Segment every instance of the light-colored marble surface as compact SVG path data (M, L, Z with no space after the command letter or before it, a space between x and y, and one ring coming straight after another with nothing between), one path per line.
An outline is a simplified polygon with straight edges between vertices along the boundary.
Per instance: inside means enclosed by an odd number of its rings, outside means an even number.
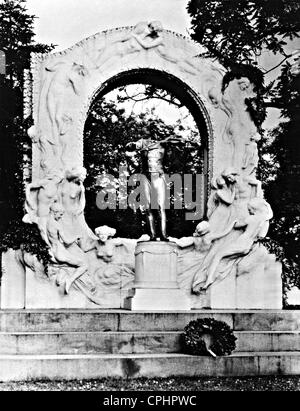
M164 29L159 22L139 22L135 26L111 30L96 34L62 52L33 55L32 60L32 110L34 125L27 131L32 143L32 182L26 186L25 222L37 224L42 237L50 248L52 263L47 275L32 257L23 255L23 263L27 274L19 268L12 274L4 274L0 306L13 304L34 307L86 307L91 306L118 308L126 305L135 281L136 290L155 289L175 290L173 297L160 297L173 307L172 298L180 305L179 292L184 294L192 307L279 307L279 296L281 287L280 268L268 255L249 260L257 241L265 236L272 213L268 204L264 201L260 183L256 178L258 156L257 143L261 137L247 109L246 100L255 96L254 86L247 77L232 79L224 90L221 83L226 70L214 60L198 56L204 51L203 47L189 39ZM117 76L151 69L163 78L170 76L187 90L202 114L207 132L207 180L203 189L209 194L208 205L209 233L198 233L198 238L186 247L173 248L172 257L163 257L165 245L157 243L149 253L141 252L134 261L135 240L116 239L109 235L104 242L88 228L84 218L85 200L84 181L87 173L83 166L83 130L91 103L102 86ZM12 279L17 275L18 285ZM151 304L152 299L144 297Z

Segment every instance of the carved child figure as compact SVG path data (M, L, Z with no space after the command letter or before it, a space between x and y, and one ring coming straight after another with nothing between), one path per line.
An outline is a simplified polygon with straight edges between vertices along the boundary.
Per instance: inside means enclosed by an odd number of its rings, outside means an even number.
M111 289L116 287L121 289L127 283L132 283L134 276L134 250L137 242L136 240L117 238L113 238L116 233L116 229L104 225L95 229L95 232L98 238L96 245L98 261L96 275L96 280L101 288L106 288Z
M174 242L181 248L185 248L194 245L196 251L198 251L201 253L205 253L209 251L213 242L216 240L221 238L228 234L233 228L235 222L233 222L231 226L226 229L225 231L217 233L211 233L210 228L210 224L206 221L201 221L196 227L193 237L183 237L180 239L169 237L169 240Z
M102 259L105 262L111 262L113 258L115 251L115 246L122 245L122 241L119 239L113 239L116 233L116 229L104 225L95 229L95 233L98 238L98 242L96 243L97 253L97 257Z

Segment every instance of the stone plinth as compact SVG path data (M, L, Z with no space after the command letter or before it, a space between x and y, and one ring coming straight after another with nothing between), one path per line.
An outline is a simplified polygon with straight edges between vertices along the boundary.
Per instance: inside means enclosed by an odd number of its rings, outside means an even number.
M134 287L137 289L178 289L177 276L177 245L172 242L148 241L138 242L135 251L135 278Z
M44 310L0 310L0 381L41 380L73 380L110 377L129 378L145 377L150 378L181 376L181 377L220 376L234 377L241 376L300 375L300 310L210 310L201 310L185 312L172 311L156 312L133 312L122 310L94 310L78 309ZM228 323L237 338L235 351L231 355L214 358L210 356L193 356L182 353L181 334L189 321L207 317Z
M245 269L235 270L222 281L211 286L207 293L208 307L214 309L282 309L282 294L281 263L276 260L274 255L270 255L262 246L256 253L247 257L251 262L249 272ZM244 264L249 262L245 260Z
M1 296L0 300L1 304L1 309L20 309L25 308L25 269L18 258L17 251L10 249L8 251L2 254L2 274L0 292L1 290Z
M180 289L177 282L177 245L172 242L158 242L150 241L148 242L139 242L135 251L135 281L134 286L135 290L135 294L131 301L131 310L186 310L190 309L190 304L189 300Z

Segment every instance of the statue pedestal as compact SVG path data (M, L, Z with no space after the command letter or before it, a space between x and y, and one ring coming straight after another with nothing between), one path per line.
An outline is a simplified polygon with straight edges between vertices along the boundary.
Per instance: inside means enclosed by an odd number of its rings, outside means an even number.
M179 287L177 281L177 245L172 242L165 242L149 241L147 242L139 242L136 247L135 252L135 281L134 286L135 290L135 294L131 301L131 310L190 310L190 301Z

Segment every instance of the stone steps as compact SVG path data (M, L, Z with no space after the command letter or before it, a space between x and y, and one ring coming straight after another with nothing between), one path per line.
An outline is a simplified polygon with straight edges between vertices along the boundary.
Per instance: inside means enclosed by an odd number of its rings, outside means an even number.
M224 321L236 331L296 331L300 330L300 310L251 310L243 311L209 310L175 311L136 312L121 310L66 310L0 310L0 331L13 332L27 332L31 331L35 332L44 331L58 332L77 331L77 332L96 331L182 331L189 321L199 318L211 317L217 320Z
M135 332L26 332L18 332L14 333L0 332L0 354L5 354L9 355L18 354L22 355L41 354L45 353L52 354L115 354L178 353L182 352L182 346L181 339L182 333L177 331L150 331L144 332L139 331ZM235 352L247 352L254 351L258 352L295 351L300 351L300 332L263 331L237 331L233 333L237 336Z
M50 379L88 379L106 377L150 377L197 376L295 375L300 374L300 311L262 310L241 311L209 310L146 312L133 312L120 310L0 310L0 381ZM228 356L214 358L209 356L191 356L182 354L180 338L184 328L192 319L210 317L227 322L233 329L237 339L235 352Z
M186 377L215 376L223 377L234 376L294 375L300 375L300 353L286 352L278 352L274 353L266 352L244 352L216 358L203 356L199 357L180 354L112 354L84 355L0 355L0 381L38 380L60 380L64 379L71 380L93 379L111 377L123 378L152 377L173 377L177 376Z

